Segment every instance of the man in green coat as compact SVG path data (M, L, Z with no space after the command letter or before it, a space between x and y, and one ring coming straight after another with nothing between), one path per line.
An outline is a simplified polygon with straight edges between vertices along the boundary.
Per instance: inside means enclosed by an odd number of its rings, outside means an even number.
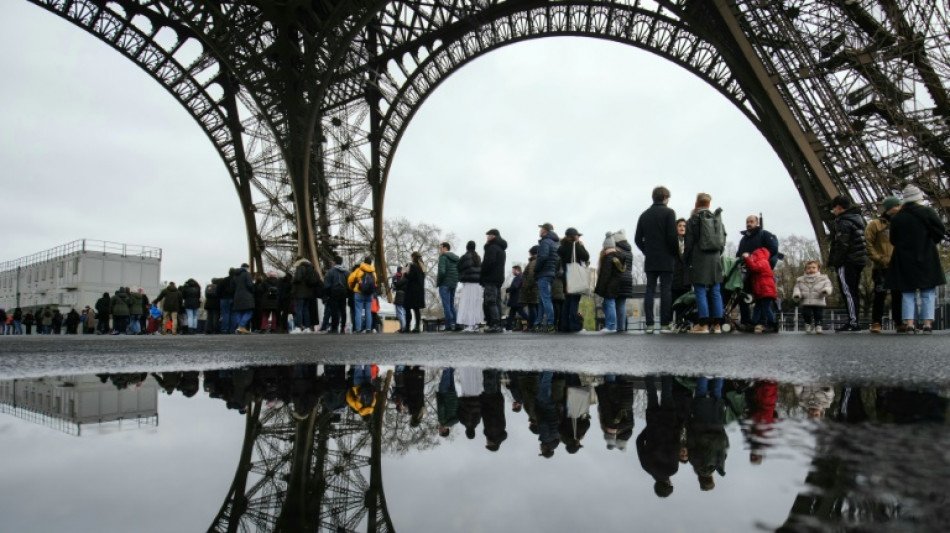
M459 280L459 274L458 267L459 257L455 254L451 252L451 245L447 242L440 243L440 254L438 264L437 283L444 313L445 331L454 331L456 323L455 293Z

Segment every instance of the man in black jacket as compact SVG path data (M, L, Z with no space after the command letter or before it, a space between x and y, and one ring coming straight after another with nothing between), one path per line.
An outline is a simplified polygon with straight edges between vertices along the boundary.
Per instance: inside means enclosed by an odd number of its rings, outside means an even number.
M654 299L656 284L659 279L660 286L660 320L662 332L671 332L671 325L673 317L672 306L672 279L678 254L678 244L675 211L667 206L671 192L664 186L655 187L652 193L653 205L643 212L639 218L635 234L635 244L645 257L644 265L647 281L644 299L645 333L654 333Z
M774 234L762 228L760 218L753 214L746 217L746 230L741 232L741 237L736 254L736 258L741 258L745 253L751 254L756 250L764 247L770 252L769 263L773 271L779 258L778 245L778 240ZM752 332L754 325L752 319L751 306L741 298L739 303L740 311L740 323Z
M484 254L480 274L480 283L483 288L483 304L486 320L489 326L488 333L498 333L503 331L501 320L501 288L505 279L505 270L507 242L500 236L500 232L496 229L491 229L486 233L487 241L484 247Z
M868 256L865 232L866 223L857 206L853 206L851 200L842 194L833 199L832 204L835 217L831 227L828 265L835 269L839 282L841 293L848 312L848 323L836 331L849 332L860 331L858 319L860 315L859 300L859 284L861 272L867 263Z

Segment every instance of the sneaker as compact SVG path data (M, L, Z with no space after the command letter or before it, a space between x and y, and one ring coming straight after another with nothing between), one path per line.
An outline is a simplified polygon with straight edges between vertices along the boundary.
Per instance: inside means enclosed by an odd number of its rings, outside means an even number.
M762 325L756 325L753 332L756 334L760 334L764 333L765 329L766 328Z
M702 325L696 325L691 330L690 328L689 333L698 334L705 334L709 333L709 329L708 326Z
M616 329L612 329L604 328L600 330L597 332L601 334L616 333L617 331Z
M810 324L806 324L805 327L805 333L807 334L811 334L815 333L815 328L814 326Z
M645 334L653 334L654 332L654 325L650 324L652 325L646 325L644 331Z
M235 332L241 334L248 334L251 332L250 331L243 327L240 327L236 328Z
M817 334L823 334L823 329L821 325L817 325L815 326L814 327L814 333Z
M933 333L932 330L932 328L928 326L924 326L921 330L921 333L927 335L929 335Z
M720 324L716 324L712 326L711 331L712 334L721 334L722 332L722 328Z
M671 334L676 332L676 330L675 326L671 323L664 326L661 326L660 330L659 330L661 334Z
M880 334L882 331L882 325L879 323L875 323L871 326L870 331L870 333L875 334Z

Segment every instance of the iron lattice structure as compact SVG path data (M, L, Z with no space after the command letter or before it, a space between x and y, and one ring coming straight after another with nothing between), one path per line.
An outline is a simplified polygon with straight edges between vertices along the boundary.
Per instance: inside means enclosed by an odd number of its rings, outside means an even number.
M258 270L264 261L283 266L292 253L322 260L335 252L351 256L370 250L383 259L382 219L387 176L402 134L423 102L449 75L479 56L520 41L551 36L586 36L632 45L665 58L697 75L735 105L761 132L783 162L797 188L819 239L824 239L829 199L844 192L871 213L879 200L909 182L919 185L945 219L950 215L950 8L945 0L313 0L203 2L194 0L29 0L87 30L136 63L167 89L202 126L226 165L244 210L250 254Z

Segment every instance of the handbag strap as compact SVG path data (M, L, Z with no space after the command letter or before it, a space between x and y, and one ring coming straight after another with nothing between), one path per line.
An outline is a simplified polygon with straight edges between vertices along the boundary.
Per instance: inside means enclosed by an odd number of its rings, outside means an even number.
M576 257L576 239L573 243L572 252L572 263L576 263L577 262Z

